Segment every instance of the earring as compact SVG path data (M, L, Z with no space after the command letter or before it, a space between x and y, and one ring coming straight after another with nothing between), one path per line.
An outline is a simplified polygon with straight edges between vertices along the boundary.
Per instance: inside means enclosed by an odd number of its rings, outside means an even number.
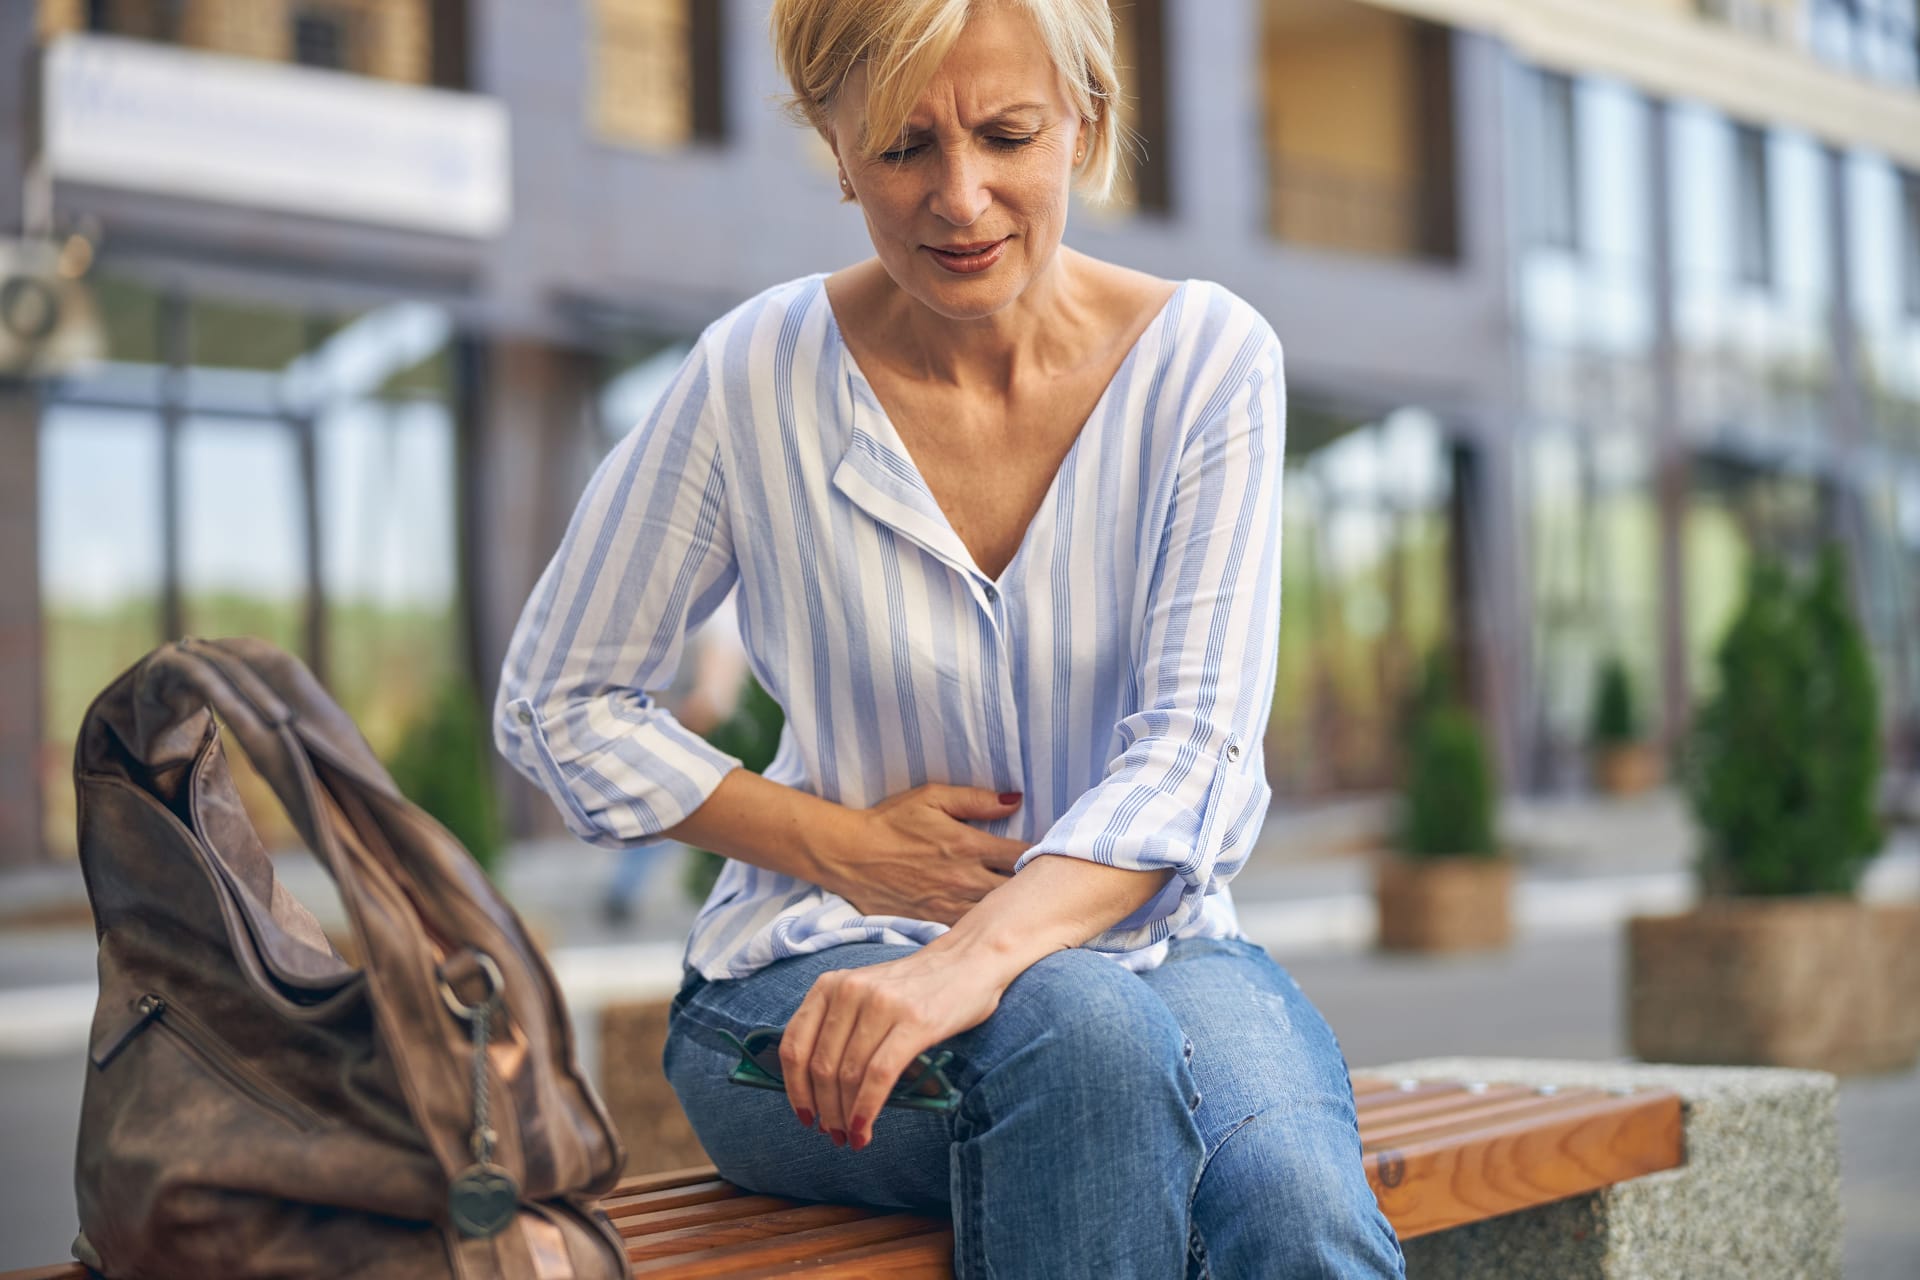
M839 176L839 183L842 190L846 193L851 194L851 189L849 181L845 174L841 173Z
M1082 162L1085 152L1084 147L1076 151L1073 162L1077 165Z

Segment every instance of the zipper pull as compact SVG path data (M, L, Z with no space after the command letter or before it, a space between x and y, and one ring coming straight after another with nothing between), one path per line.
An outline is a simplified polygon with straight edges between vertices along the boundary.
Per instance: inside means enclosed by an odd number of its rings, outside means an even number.
M139 1017L90 1054L91 1059L96 1068L105 1068L129 1042L166 1011L166 1001L157 994L149 993L140 998L134 1006Z

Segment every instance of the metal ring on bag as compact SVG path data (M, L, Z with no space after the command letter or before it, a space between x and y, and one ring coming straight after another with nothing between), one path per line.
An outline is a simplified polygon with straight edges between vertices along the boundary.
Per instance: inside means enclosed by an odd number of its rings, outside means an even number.
M465 1021L472 1022L484 1015L493 1005L504 990L504 978L496 963L487 953L477 950L472 953L477 957L477 965L481 974L487 981L489 990L480 1003L471 1006L462 1001L445 978L441 978L439 985L441 995L448 1008L458 1017Z

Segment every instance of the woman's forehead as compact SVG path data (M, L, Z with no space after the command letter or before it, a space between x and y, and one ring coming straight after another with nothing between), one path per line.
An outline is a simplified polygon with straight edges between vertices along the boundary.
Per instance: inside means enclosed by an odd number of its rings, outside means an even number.
M970 129L1022 111L1044 117L1071 106L1063 73L1053 60L1040 31L1023 5L998 4L977 8L907 114L905 128L922 129L950 121ZM842 95L864 120L869 67L863 60L851 67Z

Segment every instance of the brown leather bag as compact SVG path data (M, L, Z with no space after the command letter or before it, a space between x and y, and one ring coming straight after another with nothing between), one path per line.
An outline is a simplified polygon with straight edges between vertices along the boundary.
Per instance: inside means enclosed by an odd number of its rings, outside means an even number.
M516 915L453 836L400 794L353 724L300 662L259 639L185 640L160 647L112 683L87 710L76 751L80 854L99 936L99 999L93 1023L76 1166L81 1260L112 1277L504 1277L517 1280L627 1277L624 1247L595 1201L618 1180L626 1153L604 1107L578 1068L568 1017L552 973ZM348 963L277 877L236 792L222 748L216 710L337 884L363 964Z

